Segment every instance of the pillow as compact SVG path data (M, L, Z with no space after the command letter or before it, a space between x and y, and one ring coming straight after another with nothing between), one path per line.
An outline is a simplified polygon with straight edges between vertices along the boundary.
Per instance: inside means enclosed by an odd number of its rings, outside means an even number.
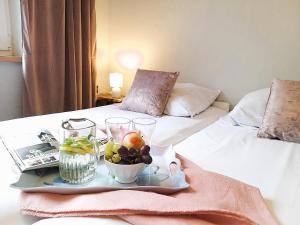
M263 123L258 133L258 137L275 139L279 139L285 141L300 143L300 81L291 81L274 79L272 84L271 91L265 114L263 119Z
M260 127L262 123L263 118L267 103L270 91L269 87L264 89L262 89L251 92L243 97L230 113L229 115L238 125L242 125L254 127Z
M215 90L203 87L190 83L176 83L173 89L169 99L164 113L168 115L175 116L189 116L193 117L206 109L213 103L220 93L220 90Z
M163 113L167 103L170 94L173 88L177 78L179 74L178 72L165 72L159 71L143 70L139 69L137 72L131 88L127 96L123 101L120 107L121 109L149 114L153 116L161 116Z

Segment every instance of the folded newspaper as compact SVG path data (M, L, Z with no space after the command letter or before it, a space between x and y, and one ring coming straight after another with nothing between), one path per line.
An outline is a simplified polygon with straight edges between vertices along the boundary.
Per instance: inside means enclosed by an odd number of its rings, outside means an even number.
M28 170L57 166L59 161L59 143L51 133L47 130L41 130L35 133L22 134L6 136L1 136L2 141L4 145L12 157L18 167L22 172Z

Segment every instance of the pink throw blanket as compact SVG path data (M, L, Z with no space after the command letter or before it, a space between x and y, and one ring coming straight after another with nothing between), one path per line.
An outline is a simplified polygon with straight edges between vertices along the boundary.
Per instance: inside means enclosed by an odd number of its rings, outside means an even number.
M187 224L200 225L252 225L256 224L265 225L275 225L277 224L269 212L261 195L259 190L254 187L225 176L203 170L190 161L182 157L177 156L181 161L189 183L190 187L183 191L168 196L150 192L146 192L127 190L123 190L99 193L80 195L63 195L47 193L22 193L21 200L21 209L24 214L41 217L87 216L116 215L133 224L140 225L183 225Z

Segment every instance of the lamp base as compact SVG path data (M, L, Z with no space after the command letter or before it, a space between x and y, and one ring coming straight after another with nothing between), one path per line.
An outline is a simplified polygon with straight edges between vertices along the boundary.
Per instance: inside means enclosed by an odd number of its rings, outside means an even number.
M112 90L112 98L120 98L121 96L121 89L118 87L113 87Z

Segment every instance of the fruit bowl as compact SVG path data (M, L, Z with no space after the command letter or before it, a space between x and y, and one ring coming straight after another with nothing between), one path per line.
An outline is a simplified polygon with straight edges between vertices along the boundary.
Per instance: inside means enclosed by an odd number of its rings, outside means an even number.
M150 154L150 146L146 145L142 137L138 131L128 131L123 137L121 142L119 143L114 142L111 140L106 143L105 150L105 164L113 177L120 183L132 183L137 179L137 175L144 170L145 166L152 163L152 158Z
M105 159L105 164L110 172L111 175L114 176L115 180L121 183L127 184L136 181L137 177L137 175L143 171L146 165L147 164L142 163L126 165L124 164L118 164L110 162L106 160Z

